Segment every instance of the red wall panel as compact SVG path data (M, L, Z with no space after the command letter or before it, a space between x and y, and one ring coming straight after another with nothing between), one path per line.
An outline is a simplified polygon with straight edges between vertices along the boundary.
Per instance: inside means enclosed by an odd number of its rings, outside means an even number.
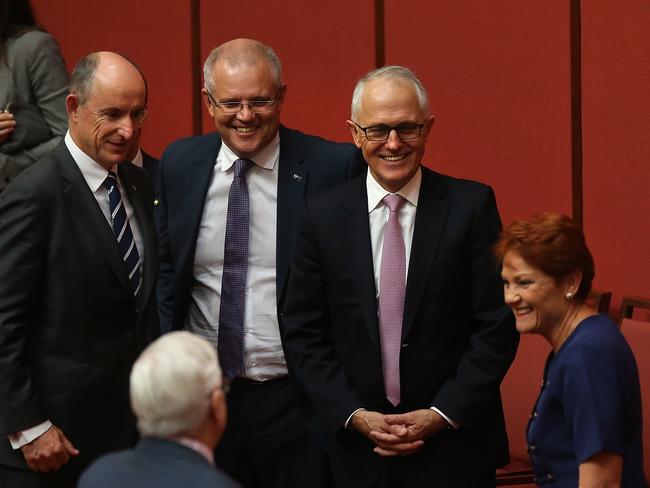
M512 0L491 1L479 0L402 0L398 2L386 2L386 64L403 64L415 70L428 89L432 111L437 118L424 160L428 166L451 175L475 179L491 184L495 189L504 222L547 209L571 214L570 47L569 1L561 0L539 2Z
M234 2L217 2L203 0L201 4L202 62L214 47L228 40L240 37L257 39L271 46L282 60L284 79L288 87L282 120L287 126L335 140L350 141L351 137L344 121L349 118L351 94L358 77L374 67L374 2L370 0L357 1L333 0L326 2L306 2L299 0L285 0L276 2L245 0ZM203 128L206 133L215 129L205 108L203 114Z
M650 3L646 0L600 0L596 2L583 2L582 10L583 84L584 212L585 232L596 262L595 286L613 291L613 306L617 310L622 296L632 294L650 296Z
M179 1L165 2L162 9L159 1L143 0L136 2L91 2L80 0L53 1L49 0L31 0L40 21L59 41L67 66L70 72L78 59L89 52L101 50L117 51L126 55L140 66L147 78L149 89L149 116L144 127L142 146L157 157L168 143L180 137L191 134L191 107L190 18L189 1Z

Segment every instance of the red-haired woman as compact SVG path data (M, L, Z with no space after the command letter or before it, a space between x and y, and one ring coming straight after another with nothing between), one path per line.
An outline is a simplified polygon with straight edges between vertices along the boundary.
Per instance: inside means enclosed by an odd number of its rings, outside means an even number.
M616 325L605 315L599 315L585 303L589 293L594 273L594 264L582 233L568 216L548 213L525 220L515 221L504 230L495 248L495 254L503 265L502 272L505 300L514 311L518 332L541 334L552 347L544 372L543 386L527 428L528 447L537 483L560 487L647 487L642 468L642 416L638 372L632 352Z

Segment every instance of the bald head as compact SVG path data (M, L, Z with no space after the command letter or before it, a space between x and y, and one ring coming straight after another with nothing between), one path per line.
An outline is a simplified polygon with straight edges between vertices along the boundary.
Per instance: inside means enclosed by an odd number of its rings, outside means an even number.
M282 86L282 72L281 63L278 57L272 48L259 42L254 40L241 38L229 41L213 49L205 61L203 70L204 76L204 84L207 89L212 92L215 88L213 81L213 73L214 67L217 62L222 62L231 67L254 66L261 62L267 63L271 70L277 87Z
M145 101L147 97L147 89L146 80L138 66L127 58L119 54L107 51L90 53L79 60L72 73L69 88L69 93L77 96L80 105L84 105L87 101L91 93L95 79L98 75L103 77L110 81L111 76L116 81L116 77L122 75L139 77L142 81L144 87Z

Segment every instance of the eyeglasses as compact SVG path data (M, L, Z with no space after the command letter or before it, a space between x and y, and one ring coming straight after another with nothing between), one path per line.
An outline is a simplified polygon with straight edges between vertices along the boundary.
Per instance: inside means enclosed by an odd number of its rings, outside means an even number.
M354 121L353 122L364 134L367 140L373 142L385 142L388 138L392 130L395 130L400 140L405 141L417 139L421 136L425 124L412 124L406 123L395 126L377 125L378 126L362 127Z
M226 102L217 101L206 88L206 92L212 103L221 110L224 114L233 115L240 113L243 109L244 106L248 106L250 111L255 114L266 113L270 112L277 101L280 90L279 87L273 99L259 99L246 102L238 101L224 101Z

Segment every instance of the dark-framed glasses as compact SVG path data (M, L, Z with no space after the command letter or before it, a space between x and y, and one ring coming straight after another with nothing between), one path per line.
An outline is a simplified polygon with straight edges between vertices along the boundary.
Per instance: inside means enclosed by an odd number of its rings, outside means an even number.
M363 132L367 140L373 142L385 142L393 129L397 134L401 141L413 140L419 138L422 134L422 130L425 126L425 124L420 124L406 123L395 126L379 125L366 127L362 127L357 123L353 121L359 130Z
M237 114L242 111L244 106L248 106L249 110L254 114L267 113L271 111L278 99L280 89L279 87L273 99L254 99L246 102L240 101L217 101L206 88L206 92L213 105L219 108L224 114L233 115Z

